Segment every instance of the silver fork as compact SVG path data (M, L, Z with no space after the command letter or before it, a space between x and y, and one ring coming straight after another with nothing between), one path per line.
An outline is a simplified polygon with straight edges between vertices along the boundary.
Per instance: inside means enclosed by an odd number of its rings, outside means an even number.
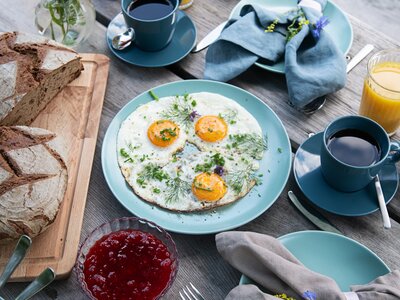
M179 293L180 296L182 300L205 300L205 299L202 295L197 289L191 282L188 283L190 284L186 286L182 288L182 289Z

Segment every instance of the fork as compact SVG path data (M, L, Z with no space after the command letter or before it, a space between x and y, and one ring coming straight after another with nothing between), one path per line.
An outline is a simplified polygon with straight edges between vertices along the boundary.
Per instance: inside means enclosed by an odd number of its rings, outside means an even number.
M195 286L190 282L189 283L189 284L182 288L182 291L179 291L179 294L182 300L205 300L205 299Z

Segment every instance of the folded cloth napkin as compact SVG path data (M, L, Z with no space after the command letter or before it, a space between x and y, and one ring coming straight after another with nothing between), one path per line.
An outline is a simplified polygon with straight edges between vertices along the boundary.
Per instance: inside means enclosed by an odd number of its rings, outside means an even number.
M304 266L276 239L266 235L250 232L226 232L216 235L216 241L217 249L224 259L241 272L252 279L271 294L265 293L254 285L240 285L232 290L225 300L251 300L278 299L274 295L283 293L298 300L302 299L319 300L391 300L400 299L400 272L396 270L386 275L379 277L369 284L353 286L351 288L352 292L343 293L333 279L310 270Z
M298 4L310 24L303 25L300 31L287 42L286 38L289 26L293 20L299 17L299 11L295 10L283 14L279 14L256 5L247 5L242 8L239 19L230 20L217 41L209 47L206 56L206 61L204 77L211 80L227 81L237 76L254 64L260 58L265 59L269 65L275 63L284 57L285 61L285 72L290 101L295 106L301 108L320 96L337 91L345 85L346 77L346 62L343 54L322 28L323 26L322 12L328 0L303 0ZM273 22L273 32L266 32L266 30Z

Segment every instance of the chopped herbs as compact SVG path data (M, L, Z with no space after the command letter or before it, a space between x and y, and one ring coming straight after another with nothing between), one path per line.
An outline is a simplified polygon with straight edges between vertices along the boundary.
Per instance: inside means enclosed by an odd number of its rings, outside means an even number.
M167 182L167 186L168 188L166 192L166 196L165 199L166 203L172 203L176 202L180 199L183 199L189 191L190 191L191 187L190 183L183 180L178 175L177 177L169 179Z
M216 153L209 158L211 159L203 164L197 164L195 168L195 172L210 172L211 168L214 166L221 166L221 167L225 165L225 161L223 157L220 153Z
M268 149L267 136L263 137L254 133L252 134L241 134L229 135L229 138L232 142L231 147L240 150L241 152L248 153L252 157L256 159L262 159L263 151Z
M214 190L208 187L203 187L202 183L197 181L194 181L194 187L201 190L208 191L212 191Z
M154 188L153 191L154 193L158 194L162 191L160 189L156 188Z
M283 152L282 148L278 147L277 150L280 154L281 153Z
M172 139L169 137L173 137L177 136L176 130L178 129L176 127L172 129L170 128L166 128L160 131L160 138L164 141L168 141ZM166 135L168 134L169 136Z
M197 104L198 103L194 100L192 100L191 104L194 108Z
M159 100L159 97L157 95L156 96L152 90L149 90L149 93L152 98L153 99L157 101Z
M170 178L167 173L164 172L161 167L156 165L152 163L150 163L145 166L144 170L139 173L138 174L137 182L142 188L146 187L147 183L148 182L146 181L151 179L161 181L165 179L166 181Z
M127 159L125 160L124 161L124 162L128 162L132 163L134 161L133 159L126 150L125 148L121 148L120 151L120 155L125 158Z

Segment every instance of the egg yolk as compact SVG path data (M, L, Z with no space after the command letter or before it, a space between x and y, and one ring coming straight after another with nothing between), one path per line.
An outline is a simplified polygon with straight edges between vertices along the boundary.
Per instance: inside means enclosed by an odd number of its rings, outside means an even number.
M222 198L226 194L227 188L225 183L223 179L218 175L214 173L202 173L197 175L194 180L192 184L192 191L198 200L203 201L213 202L218 200Z
M198 136L203 140L209 142L216 142L222 140L227 134L228 128L226 122L221 118L217 116L211 116L209 115L201 117L196 123L195 126L195 131Z
M166 147L174 143L174 141L178 138L179 134L179 127L174 122L167 120L159 120L152 123L147 130L147 134L150 141L155 145L161 147Z

